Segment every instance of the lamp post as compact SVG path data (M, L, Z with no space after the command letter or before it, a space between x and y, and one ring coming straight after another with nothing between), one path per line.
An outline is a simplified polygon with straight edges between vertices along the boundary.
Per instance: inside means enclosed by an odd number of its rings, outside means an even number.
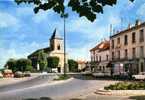
M68 17L68 13L65 13L65 8L64 11L62 15L60 16L63 18L64 24L64 75L66 75L66 28L65 30L66 26L65 24L66 22L66 18Z

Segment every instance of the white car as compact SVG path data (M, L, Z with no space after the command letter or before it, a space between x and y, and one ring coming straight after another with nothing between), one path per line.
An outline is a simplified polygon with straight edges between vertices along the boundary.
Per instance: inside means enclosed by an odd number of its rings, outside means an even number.
M141 72L137 75L136 75L131 76L138 80L145 80L145 72Z
M104 73L100 72L95 72L91 74L96 77L97 76L105 76Z
M48 73L46 72L42 72L42 75L46 75Z

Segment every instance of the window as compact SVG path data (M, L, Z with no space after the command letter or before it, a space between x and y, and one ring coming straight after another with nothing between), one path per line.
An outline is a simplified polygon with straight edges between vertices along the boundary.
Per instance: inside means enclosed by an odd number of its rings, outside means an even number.
M128 43L128 36L126 34L124 37L124 45L127 45Z
M129 50L125 49L125 58L128 58L128 51Z
M144 29L140 30L140 42L144 42L144 30L142 30Z
M112 52L112 60L114 60L114 52Z
M120 38L117 38L117 44L120 44Z
M136 42L136 38L134 37L136 37L136 33L134 31L132 34L132 43L135 43Z
M142 63L140 63L141 67L141 72L144 72L144 64Z
M58 44L57 49L60 50L60 45L59 46Z
M136 48L132 48L132 57L135 58L136 56Z
M99 56L99 60L101 61L101 56Z
M96 56L96 61L98 61L98 56Z
M114 49L114 40L112 40L112 49Z
M118 59L120 59L120 51L118 51Z
M109 56L107 54L106 56L106 60L108 61L109 60Z
M144 57L144 47L142 45L140 48L140 57Z

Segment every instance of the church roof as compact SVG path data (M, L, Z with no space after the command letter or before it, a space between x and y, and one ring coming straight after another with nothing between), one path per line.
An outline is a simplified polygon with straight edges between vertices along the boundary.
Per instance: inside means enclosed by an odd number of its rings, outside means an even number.
M45 52L43 53L47 53L51 51L50 47L45 48L39 49L29 55L28 54L28 58L30 58L36 56L37 56L38 52L40 52L42 50Z
M55 29L51 37L51 39L62 39L57 29L55 27Z

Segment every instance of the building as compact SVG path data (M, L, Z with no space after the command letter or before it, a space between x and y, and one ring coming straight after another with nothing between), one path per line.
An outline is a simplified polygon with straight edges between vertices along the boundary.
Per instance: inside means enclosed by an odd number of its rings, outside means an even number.
M128 27L128 28L115 34L110 37L110 61L111 59L114 74L119 74L129 72L134 74L138 74L140 72L144 72L145 70L145 22L143 23L142 23L138 20L137 20L135 25L131 26L130 24Z
M85 71L86 67L86 62L84 61L79 60L77 61L78 65L78 71Z
M49 45L50 43L50 47L44 48L37 50L28 56L29 60L30 58L32 62L32 66L37 69L40 69L38 68L39 64L37 64L38 62L37 63L38 59L37 56L35 56L39 51L43 50L47 55L47 57L58 57L59 59L59 63L57 67L59 73L60 71L61 73L64 72L64 51L63 38L61 38L56 29L55 29L51 37L49 43L50 41ZM67 53L66 56L66 65L68 60L67 59ZM68 72L68 66L65 67L67 67L66 69Z
M91 62L92 72L99 72L106 73L110 73L110 65L109 67L110 62L109 59L110 53L109 49L110 51L110 42L106 40L103 41L95 46L95 47L90 50L91 56Z

